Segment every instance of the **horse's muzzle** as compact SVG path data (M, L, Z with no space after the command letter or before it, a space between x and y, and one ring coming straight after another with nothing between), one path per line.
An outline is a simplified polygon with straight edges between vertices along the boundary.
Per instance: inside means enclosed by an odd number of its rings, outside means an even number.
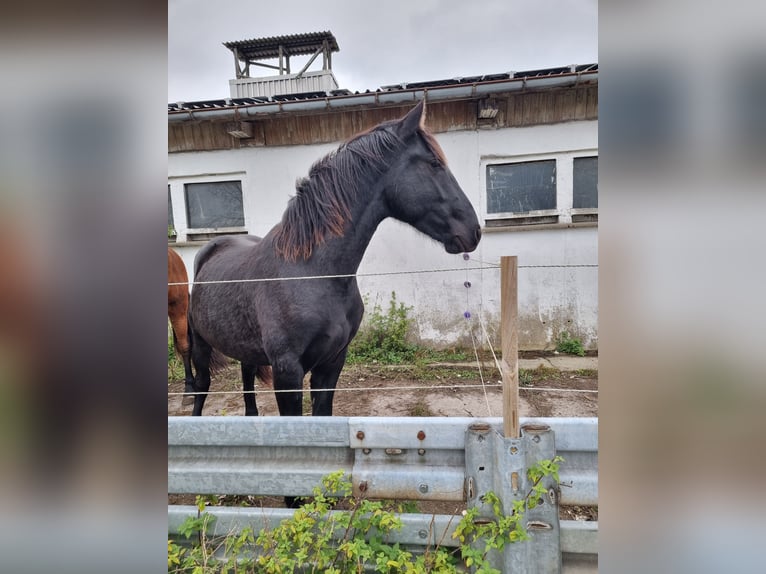
M464 235L454 235L449 241L445 242L445 249L449 254L454 254L474 251L477 247L480 241L482 235L480 226L476 226L474 230Z

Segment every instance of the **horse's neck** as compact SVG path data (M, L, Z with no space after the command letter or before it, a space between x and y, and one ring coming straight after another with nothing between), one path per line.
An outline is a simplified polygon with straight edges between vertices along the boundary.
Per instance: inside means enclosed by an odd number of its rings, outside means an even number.
M356 273L366 250L379 224L390 215L382 198L382 191L375 186L365 190L351 208L352 216L351 221L347 224L343 237L334 237L317 248L317 259L328 272L339 274L347 274Z

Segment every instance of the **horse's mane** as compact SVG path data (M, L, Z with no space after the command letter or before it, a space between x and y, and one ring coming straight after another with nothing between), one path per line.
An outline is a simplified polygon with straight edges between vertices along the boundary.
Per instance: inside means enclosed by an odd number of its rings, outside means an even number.
M381 174L387 170L393 158L391 152L403 144L393 131L375 128L355 136L313 164L307 177L299 179L296 183L296 195L291 198L276 233L274 244L278 255L288 260L309 259L314 247L321 244L329 237L343 236L345 224L351 219L351 205L361 183Z

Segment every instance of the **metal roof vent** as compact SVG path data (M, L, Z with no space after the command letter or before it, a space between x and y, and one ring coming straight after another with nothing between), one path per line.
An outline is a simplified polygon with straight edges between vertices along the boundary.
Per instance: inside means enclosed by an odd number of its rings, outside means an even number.
M479 102L478 113L478 119L492 119L496 117L498 112L498 105L495 99L484 99Z

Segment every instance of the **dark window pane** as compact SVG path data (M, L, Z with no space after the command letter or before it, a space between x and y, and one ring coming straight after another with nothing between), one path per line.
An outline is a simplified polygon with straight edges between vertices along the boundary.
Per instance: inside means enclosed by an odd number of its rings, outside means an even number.
M496 165L490 165L487 169L487 207L488 213L523 213L532 211L556 209L556 160L544 160L531 162Z
M185 184L187 214L189 228L193 229L202 228L244 227L243 207L241 185L239 181Z
M168 229L173 228L174 230L174 222L173 217L171 197L170 191L170 187L168 184Z
M574 158L573 177L573 208L598 208L598 157Z

